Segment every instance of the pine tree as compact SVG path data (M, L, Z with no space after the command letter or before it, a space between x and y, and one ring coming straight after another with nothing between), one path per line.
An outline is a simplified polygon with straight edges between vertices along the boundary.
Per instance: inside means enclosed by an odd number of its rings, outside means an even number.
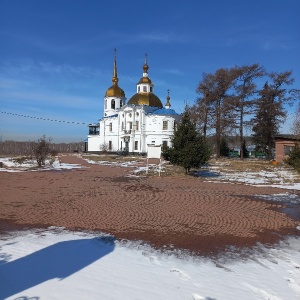
M221 138L220 149L220 156L225 157L229 157L229 154L230 150L228 146L228 143L225 137L223 137Z
M253 128L253 139L256 145L257 149L260 149L267 153L268 159L272 159L272 150L275 144L275 135L278 134L280 126L286 117L286 111L283 106L284 103L293 104L297 96L290 93L290 90L283 88L292 84L294 80L291 76L293 72L289 71L286 72L278 73L273 72L268 75L271 79L270 83L266 82L263 88L259 93L260 97L256 104L256 114L252 120Z
M289 156L285 161L286 163L294 168L299 172L300 172L300 146L298 142L289 154Z
M172 148L170 148L168 153L170 158L170 162L176 165L179 165L185 168L187 174L192 167L198 167L208 161L210 157L210 150L204 142L202 137L196 130L196 126L191 120L190 113L187 105L182 116L181 122L179 123L177 128L174 133L172 140Z
M247 150L246 143L245 139L244 138L242 145L243 154L243 158L249 158L249 151ZM242 156L241 157L242 159Z

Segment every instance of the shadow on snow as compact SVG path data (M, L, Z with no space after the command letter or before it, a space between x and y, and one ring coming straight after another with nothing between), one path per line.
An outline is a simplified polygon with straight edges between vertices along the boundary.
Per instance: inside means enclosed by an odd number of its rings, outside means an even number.
M220 177L220 174L219 173L208 170L197 170L199 171L192 172L191 175L195 177L200 177L209 178Z
M115 246L114 238L106 236L106 237L83 239L59 242L55 244L13 261L0 264L0 299L4 299L47 281L56 278L63 279L77 272L113 251Z

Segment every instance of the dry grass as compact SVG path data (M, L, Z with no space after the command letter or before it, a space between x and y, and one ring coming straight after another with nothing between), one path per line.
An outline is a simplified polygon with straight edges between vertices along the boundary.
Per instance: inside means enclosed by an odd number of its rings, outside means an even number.
M275 165L274 165L272 161L261 160L257 159L246 159L242 160L238 159L225 159L219 158L221 159L211 159L209 162L210 165L217 166L224 171L239 172L254 172L267 171L271 172L279 166ZM285 167L286 166L281 165L281 167Z
M101 161L112 162L121 162L119 163L125 162L138 161L142 159L140 156L126 156L110 154L102 154L96 155L83 154L82 157L84 159L88 159L97 162Z

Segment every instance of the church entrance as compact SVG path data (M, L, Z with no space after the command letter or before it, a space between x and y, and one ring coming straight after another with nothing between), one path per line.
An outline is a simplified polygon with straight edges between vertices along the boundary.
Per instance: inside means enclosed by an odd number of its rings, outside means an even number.
M127 141L125 141L125 151L128 152L129 152L129 142Z

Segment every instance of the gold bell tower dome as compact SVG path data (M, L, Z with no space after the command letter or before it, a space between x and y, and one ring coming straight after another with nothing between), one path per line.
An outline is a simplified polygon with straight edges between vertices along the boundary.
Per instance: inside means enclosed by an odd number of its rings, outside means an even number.
M112 81L113 85L107 89L104 99L104 116L109 116L116 113L117 110L125 104L126 97L124 91L118 86L118 82L119 80L117 74L116 50L117 49L114 49L114 64Z

